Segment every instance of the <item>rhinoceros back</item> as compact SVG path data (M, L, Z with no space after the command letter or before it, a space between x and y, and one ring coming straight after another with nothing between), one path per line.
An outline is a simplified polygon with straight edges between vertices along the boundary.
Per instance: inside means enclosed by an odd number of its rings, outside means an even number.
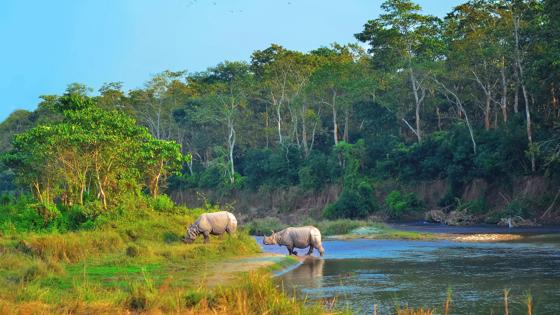
M209 232L211 234L220 235L226 232L232 233L236 231L237 225L237 221L235 217L232 213L225 211L219 211L221 212L208 213L202 214L197 221L200 230Z
M321 247L321 235L320 231L316 228L312 226L306 226L302 227L291 227L279 232L281 235L281 244L298 248L305 248L311 246L317 248Z

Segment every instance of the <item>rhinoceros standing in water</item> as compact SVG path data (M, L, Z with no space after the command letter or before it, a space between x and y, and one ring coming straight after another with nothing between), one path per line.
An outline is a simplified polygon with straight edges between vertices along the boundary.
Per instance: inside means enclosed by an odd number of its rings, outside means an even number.
M192 243L201 233L204 237L204 243L208 243L210 234L215 235L221 235L226 232L230 234L235 232L237 228L237 221L235 217L232 213L225 211L210 213L204 213L192 224L188 228L184 240L187 243Z
M290 255L298 255L294 248L299 248L301 249L309 247L307 255L311 255L314 248L318 249L321 256L325 255L321 240L321 233L316 227L310 226L306 226L304 227L289 227L278 232L273 232L272 236L265 236L263 240L263 244L268 245L275 245L286 246Z

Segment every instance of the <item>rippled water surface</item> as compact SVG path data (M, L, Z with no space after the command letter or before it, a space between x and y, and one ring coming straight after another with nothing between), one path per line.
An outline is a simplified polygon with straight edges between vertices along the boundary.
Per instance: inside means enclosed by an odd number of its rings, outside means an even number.
M534 314L560 314L560 238L556 235L532 235L521 241L509 243L461 243L446 241L364 240L338 241L323 241L326 253L324 259L311 259L296 268L277 277L277 281L283 285L287 292L295 292L312 300L336 297L338 307L349 307L357 313L372 313L375 303L383 315L397 305L441 307L450 289L452 293L452 314L503 314L503 289L510 289L510 314L527 314L523 302L529 292L534 300ZM288 252L284 247L265 246L263 250L282 253ZM300 249L300 255L307 251Z

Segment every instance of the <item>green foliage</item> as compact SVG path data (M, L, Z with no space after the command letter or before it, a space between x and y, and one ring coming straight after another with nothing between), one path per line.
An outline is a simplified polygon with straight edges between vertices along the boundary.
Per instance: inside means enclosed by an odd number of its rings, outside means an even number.
M255 189L261 186L280 187L284 187L294 185L298 183L298 169L301 162L301 158L298 153L294 148L288 148L285 150L272 150L268 149L260 150L253 150L248 152L243 165L243 171L247 179L246 180L248 187Z
M471 214L477 215L482 214L488 211L488 208L486 200L484 198L480 198L475 200L464 202L459 202L457 205L456 209L459 210L465 210L469 212Z
M274 231L278 231L288 226L281 222L278 218L274 217L269 217L265 218L255 219L248 223L245 227L249 234L254 235L270 235Z
M324 216L328 219L337 219L341 218L360 219L365 218L377 209L372 186L361 174L361 166L365 153L365 146L363 141L359 141L355 144L349 144L341 141L335 150L342 159L342 163L345 164L343 189L338 198L335 202L327 206L324 210Z
M252 54L250 63L239 61L225 61L202 72L164 71L155 75L144 87L126 92L120 82L103 84L96 97L90 97L91 89L82 84L71 83L63 95L43 95L36 111L16 111L0 124L0 192L19 193L30 188L38 204L55 205L62 212L50 221L66 220L63 207L81 205L97 216L132 196L147 192L154 197L178 189L208 189L231 195L234 190L268 191L296 186L307 192L318 192L327 185L343 184L340 203L329 210L333 217L368 216L375 206L369 195L367 183L391 179L404 186L426 180L448 180L450 189L442 205L452 205L468 183L481 177L491 184L506 185L514 176L545 175L560 183L559 133L557 127L560 70L558 58L558 6L555 1L515 1L507 5L497 1L470 1L455 7L443 20L431 15L411 0L387 0L381 5L382 13L368 21L355 38L368 45L368 53L358 45L333 45L305 52L292 51L276 44ZM58 227L74 225L57 222ZM514 37L518 27L519 43Z
M389 215L394 218L398 218L408 213L414 212L420 210L421 210L421 203L417 199L415 193L403 193L397 190L394 190L387 195L385 199L385 204L387 208Z
M169 212L173 211L175 207L175 203L173 201L169 196L165 195L160 195L158 196L150 199L150 207L157 211L162 212Z
M528 198L515 198L508 204L502 216L508 217L512 217L519 216L523 218L529 218L533 217L538 211L540 206L542 206L538 201Z
M170 174L180 169L183 161L178 144L171 141L155 140L146 129L136 125L135 121L120 111L108 111L96 107L93 100L81 95L70 94L61 98L64 112L63 121L47 125L40 125L16 136L13 142L13 149L4 156L4 162L15 171L20 184L30 187L36 199L41 203L47 205L52 204L55 199L60 199L63 204L84 204L86 195L91 196L97 195L105 210L110 202L116 203L122 195L140 191L143 177L147 178L147 186L153 196L157 196L160 184Z
M355 219L360 219L365 218L376 210L377 206L373 198L373 190L370 184L364 181L365 182L360 182L356 188L345 188L337 199L335 203L328 205L324 210L324 214L325 218L330 219L346 218Z
M303 189L313 191L318 191L327 185L333 183L338 174L336 174L338 167L335 160L333 158L318 152L313 154L305 160L299 170L298 174L299 184Z
M369 222L356 220L346 219L338 219L336 220L325 220L318 222L315 226L321 231L322 235L328 236L333 235L342 235L347 234L356 229L362 227L367 226Z

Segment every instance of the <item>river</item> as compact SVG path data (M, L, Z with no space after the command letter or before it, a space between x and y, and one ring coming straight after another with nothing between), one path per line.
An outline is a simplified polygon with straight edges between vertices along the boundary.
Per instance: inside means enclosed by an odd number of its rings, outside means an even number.
M560 236L556 234L538 234L538 230L533 230L522 240L513 242L481 243L467 243L442 240L433 241L383 240L327 240L323 242L326 254L323 259L312 259L276 277L277 284L290 294L297 293L298 297L313 301L336 298L338 308L348 308L358 314L372 314L375 304L380 314L388 314L398 305L434 307L441 309L449 290L452 297L451 314L503 314L503 299L504 289L509 289L510 314L527 314L525 303L528 293L533 297L534 314L560 314ZM287 254L285 247L262 246L262 240L257 238L264 251ZM307 251L300 250L300 255Z

